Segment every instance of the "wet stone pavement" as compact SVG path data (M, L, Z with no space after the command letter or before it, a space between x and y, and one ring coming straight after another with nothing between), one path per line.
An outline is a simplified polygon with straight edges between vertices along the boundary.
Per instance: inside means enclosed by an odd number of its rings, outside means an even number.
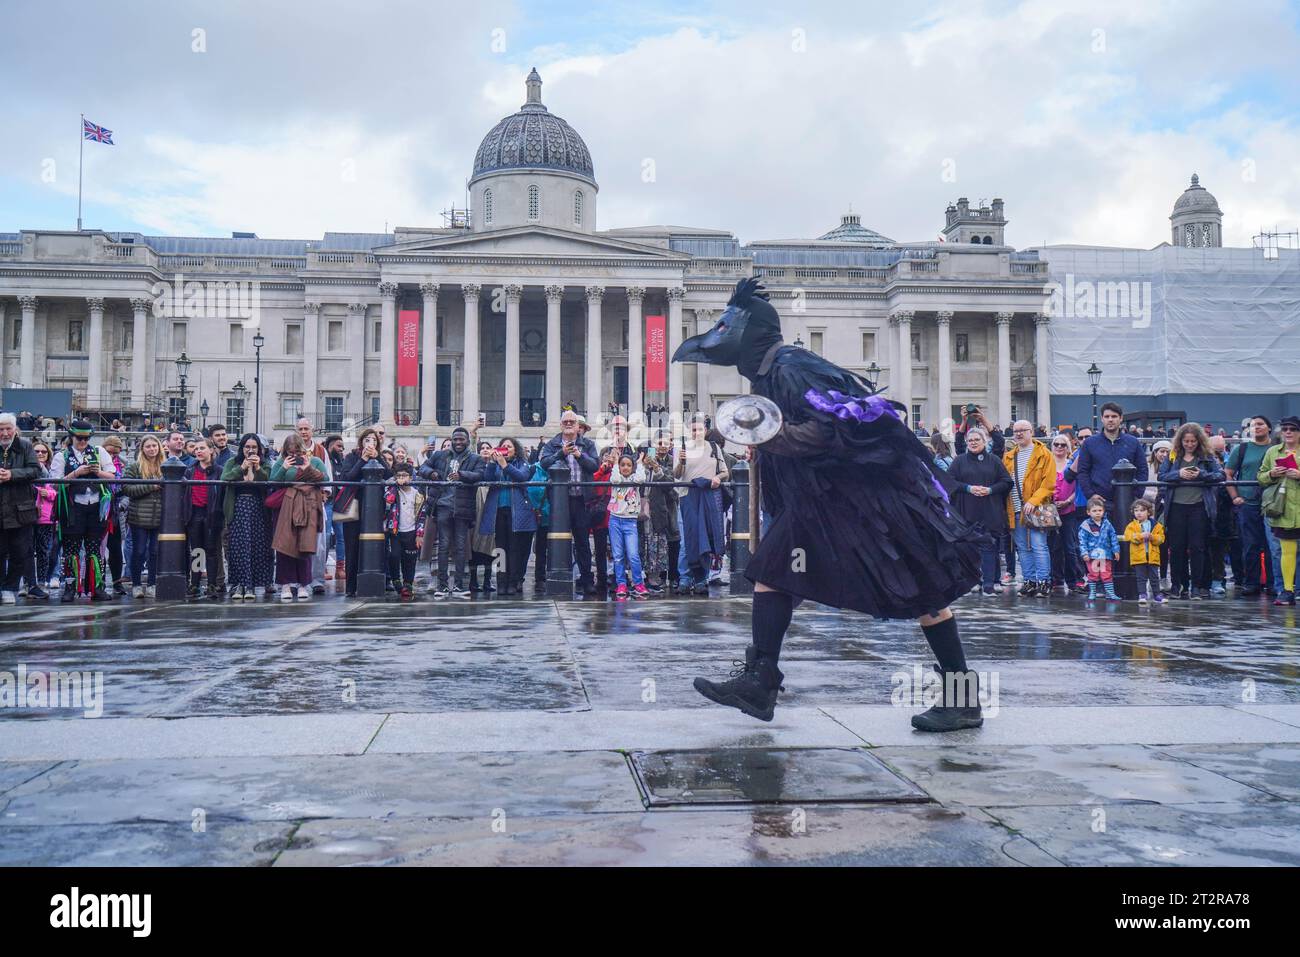
M24 604L0 611L0 864L371 865L507 864L1300 865L1300 625L1294 609L1226 599L1153 607L1073 601L964 598L957 607L969 657L990 695L984 728L935 738L910 730L930 661L919 628L808 605L797 610L782 660L786 684L774 722L762 723L708 703L690 688L693 676L725 677L749 640L750 602L723 596L613 604L545 600L348 602L333 594L309 603L121 602L75 606ZM31 695L56 673L78 673L101 694L50 702Z

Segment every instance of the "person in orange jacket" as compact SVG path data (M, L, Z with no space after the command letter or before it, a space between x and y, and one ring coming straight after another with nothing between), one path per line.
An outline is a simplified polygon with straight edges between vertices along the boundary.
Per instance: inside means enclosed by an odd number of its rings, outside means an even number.
M1157 603L1163 603L1166 599L1160 588L1160 546L1165 542L1165 528L1153 515L1151 503L1142 497L1132 503L1133 520L1126 527L1122 539L1130 545L1130 564L1137 578L1139 596L1138 601L1144 604L1147 600L1147 585L1150 585L1152 600Z

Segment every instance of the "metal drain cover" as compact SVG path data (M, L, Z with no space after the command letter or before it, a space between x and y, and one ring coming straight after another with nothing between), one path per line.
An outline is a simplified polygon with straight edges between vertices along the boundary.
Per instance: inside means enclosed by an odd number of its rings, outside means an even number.
M643 796L651 807L672 805L841 802L888 803L931 801L928 794L863 749L847 748L803 749L746 748L742 749L638 751L629 754Z

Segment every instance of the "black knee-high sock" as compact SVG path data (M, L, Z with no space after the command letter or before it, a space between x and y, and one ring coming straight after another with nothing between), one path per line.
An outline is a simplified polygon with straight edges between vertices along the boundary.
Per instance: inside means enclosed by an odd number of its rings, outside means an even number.
M754 593L752 613L752 641L760 657L769 658L775 664L778 660L785 633L791 621L794 604L793 596L784 592L765 591Z
M955 616L935 624L921 627L941 669L945 672L963 672L967 670L967 666Z

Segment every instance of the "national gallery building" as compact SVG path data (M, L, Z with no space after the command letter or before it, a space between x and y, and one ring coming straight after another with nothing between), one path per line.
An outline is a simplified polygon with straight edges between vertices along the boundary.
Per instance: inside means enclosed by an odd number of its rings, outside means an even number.
M543 104L541 79L535 70L527 77L524 105L487 132L473 157L469 207L444 228L397 228L389 234L325 233L321 239L189 238L94 230L0 232L0 363L8 408L23 401L8 390L70 390L77 411L140 422L142 412L199 423L200 408L235 431L283 432L304 414L326 433L381 420L398 436L443 433L479 418L524 438L557 429L561 407L572 406L593 419L617 410L712 410L746 388L735 369L666 363L679 342L714 323L739 277L760 275L783 319L786 339L861 373L911 410L912 421L934 425L975 401L1002 424L1017 416L1052 423L1052 343L1049 256L1006 246L1004 201L973 206L963 197L943 211L942 241L895 242L848 214L819 238L741 241L725 230L670 225L598 229L599 188L593 160L580 134ZM1217 233L1197 232L1196 244L1219 245Z

